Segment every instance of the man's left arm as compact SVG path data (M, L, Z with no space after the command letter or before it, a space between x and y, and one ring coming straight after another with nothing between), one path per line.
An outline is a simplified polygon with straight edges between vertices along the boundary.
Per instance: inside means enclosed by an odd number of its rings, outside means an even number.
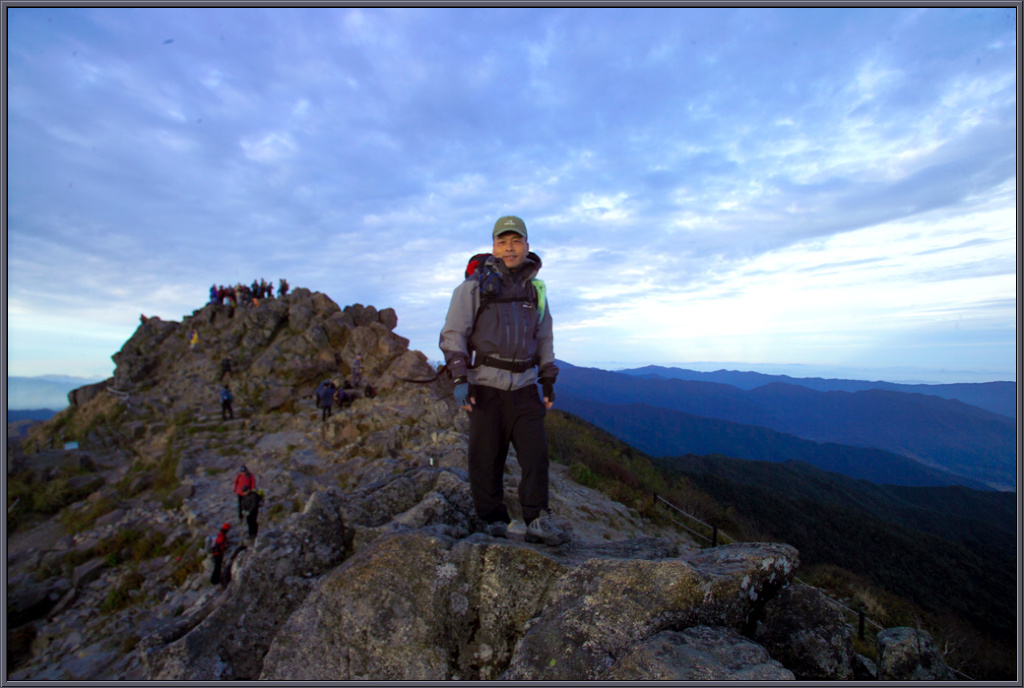
M550 409L554 401L554 394L553 387L559 371L555 361L553 342L553 324L550 306L547 302L545 297L544 313L537 330L538 375L546 407Z

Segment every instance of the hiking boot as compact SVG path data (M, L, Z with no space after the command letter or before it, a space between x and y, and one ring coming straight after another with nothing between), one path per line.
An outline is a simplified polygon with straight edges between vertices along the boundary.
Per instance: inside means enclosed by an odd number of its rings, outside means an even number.
M506 523L502 521L497 521L486 524L484 532L493 537L508 539L508 527Z
M525 539L527 543L543 543L549 546L557 546L568 542L570 538L568 534L563 531L555 524L553 515L549 511L543 510L541 514L527 525Z

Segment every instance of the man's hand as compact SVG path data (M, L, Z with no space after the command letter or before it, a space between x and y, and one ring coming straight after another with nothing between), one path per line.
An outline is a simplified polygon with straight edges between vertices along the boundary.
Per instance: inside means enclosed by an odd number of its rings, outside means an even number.
M553 381L545 378L540 380L542 388L542 392L546 408L549 409L553 406L555 395L553 389Z
M468 381L462 380L456 380L454 388L454 397L459 406L466 411L472 411L472 405L475 404L475 398L469 396L469 386Z

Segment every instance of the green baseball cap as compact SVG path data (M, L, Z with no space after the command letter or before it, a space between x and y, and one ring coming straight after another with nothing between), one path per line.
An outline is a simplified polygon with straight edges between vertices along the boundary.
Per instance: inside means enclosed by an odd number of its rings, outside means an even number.
M503 216L496 221L493 232L492 237L495 238L507 232L514 232L520 235L525 239L527 238L527 230L524 222L521 218L514 216Z

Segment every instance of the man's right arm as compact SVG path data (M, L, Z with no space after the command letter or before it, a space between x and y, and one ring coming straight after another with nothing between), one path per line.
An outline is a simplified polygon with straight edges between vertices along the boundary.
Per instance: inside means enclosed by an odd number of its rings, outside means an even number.
M439 346L444 355L452 379L467 377L469 361L469 341L473 325L476 307L476 282L467 279L454 291L443 328L440 335Z

